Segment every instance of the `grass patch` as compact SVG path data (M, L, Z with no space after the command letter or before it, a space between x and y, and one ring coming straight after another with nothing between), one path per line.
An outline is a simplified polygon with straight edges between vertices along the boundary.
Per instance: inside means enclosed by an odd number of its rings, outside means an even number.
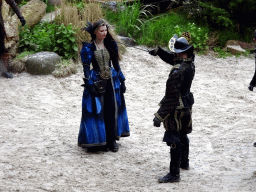
M62 77L66 77L77 72L77 66L72 59L67 59L69 60L63 60L59 63L56 65L56 69L52 72L52 75L58 78Z
M167 46L169 41L172 36L176 34L180 36L182 32L187 31L191 32L192 38L192 42L196 50L202 51L208 48L207 45L209 30L206 26L200 26L192 22L183 15L174 12L170 12L163 14L155 16L151 15L147 10L148 7L144 7L138 0L130 6L121 3L117 12L113 12L108 10L105 11L107 20L115 25L117 33L134 38L137 42L137 43L149 46L153 46L158 45ZM125 6L125 8L123 11L120 7Z
M34 54L36 52L32 51L25 51L20 53L13 59L16 60L20 60L31 54Z

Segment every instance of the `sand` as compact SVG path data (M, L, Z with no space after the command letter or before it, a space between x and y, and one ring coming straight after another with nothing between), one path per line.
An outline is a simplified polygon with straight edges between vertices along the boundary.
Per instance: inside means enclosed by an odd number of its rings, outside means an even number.
M77 140L81 116L81 106L83 87L81 87L83 75L81 64L77 73L65 78L58 79L50 75L34 76L25 72L18 74L12 79L0 78L0 191L42 192L46 191L77 192L83 191L94 192L116 191L121 192L187 191L192 192L219 191L256 191L256 148L252 146L256 139L256 87L254 92L249 91L248 87L255 69L254 59L245 57L221 59L215 58L211 55L203 56L196 55L195 63L196 67L196 73L191 89L195 98L195 103L193 107L193 132L189 134L190 144L190 170L181 170L181 181L177 183L171 183L161 184L157 182L158 178L168 173L170 157L169 149L162 140L164 132L163 126L158 128L153 126L154 113L158 110L158 104L164 95L166 81L171 67L159 58L151 56L146 52L133 48L128 48L120 65L126 77L127 91L125 95L131 134L129 138L122 138L118 141L119 149L118 153L108 152L89 153L84 149L77 146Z

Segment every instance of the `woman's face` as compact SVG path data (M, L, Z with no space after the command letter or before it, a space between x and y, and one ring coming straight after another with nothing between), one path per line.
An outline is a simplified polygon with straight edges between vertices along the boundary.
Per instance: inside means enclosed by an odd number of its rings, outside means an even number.
M104 40L107 34L107 27L106 26L102 26L95 31L96 39L96 40L100 41L98 40Z

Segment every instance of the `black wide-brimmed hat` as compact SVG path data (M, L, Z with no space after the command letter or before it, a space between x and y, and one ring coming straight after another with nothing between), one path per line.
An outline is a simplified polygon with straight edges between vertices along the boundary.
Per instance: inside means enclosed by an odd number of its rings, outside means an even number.
M176 53L180 53L184 52L193 46L191 44L190 46L186 38L182 37L178 38L177 35L175 35L170 39L169 43L169 47L170 51Z

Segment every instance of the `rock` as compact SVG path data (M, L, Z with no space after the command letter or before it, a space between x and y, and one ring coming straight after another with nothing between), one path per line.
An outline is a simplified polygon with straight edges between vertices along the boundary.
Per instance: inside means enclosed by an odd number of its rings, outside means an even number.
M9 66L9 67L11 71L16 73L20 73L26 70L26 66L25 63L18 59L16 60L14 60L10 61Z
M242 49L240 45L228 45L227 48L227 50L231 50L229 51L234 55L236 55L238 53L243 53L247 51L243 49Z
M66 77L77 72L77 66L72 59L68 59L70 60L64 60L59 63L56 65L56 69L52 72L52 75L58 78L61 77Z
M57 6L61 5L62 1L63 0L48 0L48 3L51 5Z
M137 44L134 39L127 37L121 36L117 36L118 38L121 42L122 43L126 46L129 47L129 46L133 46L137 45Z
M60 14L60 13L59 9L58 11L54 11L50 13L45 14L44 17L39 21L42 22L49 22L50 23L54 21L56 16Z
M224 48L225 52L226 50L230 50L230 52L234 55L236 55L238 53L243 53L247 51L240 46L241 42L239 41L233 40L229 40L228 42L227 40L226 47Z
M10 6L4 1L3 2L3 8L2 6L3 17L5 28L6 33L5 46L10 54L10 55L12 58L16 56L19 44L19 32L18 27L20 22L17 16L15 17L12 14Z
M26 60L26 64L27 72L34 75L43 75L50 74L55 70L56 64L57 64L61 61L61 57L57 54L53 52L38 52L40 53L33 54L28 56Z
M35 25L40 22L41 18L42 19L46 12L46 9L47 5L43 2L39 0L31 0L25 5L20 8L20 10L25 19L27 24L29 27L33 27Z
M104 2L102 5L103 8L106 8L111 10L115 12L118 10L117 3L116 1L106 1L108 2ZM123 11L125 7L123 6L122 6L119 8Z

